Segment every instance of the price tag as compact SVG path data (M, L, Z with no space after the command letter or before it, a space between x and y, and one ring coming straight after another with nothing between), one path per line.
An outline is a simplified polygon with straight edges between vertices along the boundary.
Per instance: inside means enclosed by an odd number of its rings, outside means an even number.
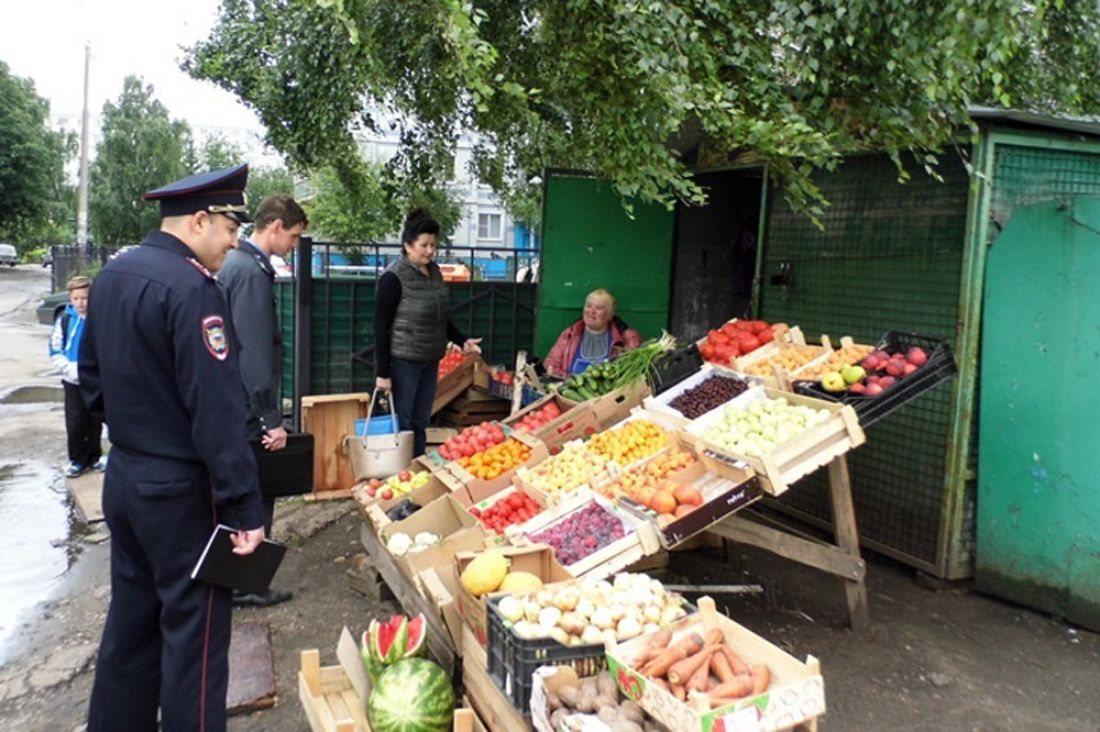
M759 732L761 730L757 716L757 711L755 707L750 706L722 716L720 719L723 725L725 732Z

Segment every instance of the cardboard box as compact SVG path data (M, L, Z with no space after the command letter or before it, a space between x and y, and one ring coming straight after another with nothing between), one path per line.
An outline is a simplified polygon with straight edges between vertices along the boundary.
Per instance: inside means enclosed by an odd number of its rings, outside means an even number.
M534 402L503 421L505 425L513 428L528 414L539 411L552 403L557 405L560 411L559 416L529 433L544 443L552 456L565 443L574 439L584 439L599 430L599 424L594 413L588 404L575 402L556 393L552 393Z
M528 496L537 503L541 510L545 510L549 504L545 494L529 486L517 482L516 484L507 486L502 490L483 500L476 503L468 500L468 493L466 494L467 500L464 502L460 500L467 509L476 508L481 512L487 510L501 500L505 499L513 493L520 492ZM498 535L486 527L486 544L504 545L508 544L507 535L507 530L520 530L527 522L521 524L514 524ZM540 513L528 520L534 520Z
M379 534L384 546L395 533L402 532L412 537L421 532L437 533L441 538L440 542L423 551L393 558L400 571L418 588L418 575L425 570L445 568L450 565L454 553L484 548L486 536L479 522L450 494L437 499L406 519L385 525Z
M702 493L705 503L679 519L668 516L659 516L652 510L624 496L619 499L619 504L622 509L654 524L661 544L665 549L673 549L742 508L753 503L762 496L756 476L745 463L739 462L733 464L716 461L713 457L698 455L695 463L669 476L669 480L682 485L691 485Z
M431 476L428 482L407 494L389 499L384 499L377 495L371 498L367 489L369 481L360 481L353 489L353 496L365 520L375 524L377 513L368 514L364 509L368 506L377 506L383 514L406 499L410 500L422 507L443 495L454 493L460 502L469 500L464 487L450 472L421 457L413 460L407 468L411 475L426 472Z
M522 571L529 572L540 578L546 584L573 579L573 575L558 563L551 548L543 543L522 547L509 547L494 549L505 555L510 561L509 571ZM458 613L472 629L479 643L484 647L487 642L487 597L506 593L493 593L479 597L465 590L459 579L463 570L480 552L460 552L454 556L453 575L457 588L456 598Z
M540 463L548 457L548 450L541 441L528 434L511 432L508 436L528 446L531 450L528 460L492 479L477 478L456 462L451 462L446 465L447 469L464 485L469 494L471 501L476 503L489 497L512 484L513 478L519 468L531 467Z
M645 647L649 637L645 635L611 647L607 651L609 668L621 691L655 719L676 732L711 732L720 719L725 730L749 729L761 732L778 732L815 719L825 712L824 685L818 661L810 655L804 664L766 640L717 612L712 598L704 597L699 600L699 614L682 619L673 624L673 643L702 624L704 632L720 627L729 646L749 665L766 664L771 670L771 684L765 692L739 700L734 704L711 710L706 695L691 691L687 703L680 700L633 669L633 661Z
M727 457L726 463L744 462L756 473L762 489L772 495L780 495L788 490L791 484L865 442L866 438L853 409L845 405L763 387L755 387L727 403L698 418L685 427L680 435L702 453L709 451L713 458ZM775 447L769 454L762 457L738 454L703 437L705 430L722 416L722 411L729 408L743 408L753 401L764 398L784 398L790 403L830 412L829 418L810 427L797 436Z
M459 585L453 573L448 567L440 571L429 569L421 572L419 576L420 586L428 600L438 608L442 617L452 643L457 655L463 655L463 631L464 623L458 612L456 597L458 593Z
M617 510L612 503L586 489L582 489L556 507L549 509L525 524L522 531L510 535L510 540L517 546L535 544L534 535L594 501L623 522L625 532L622 538L565 567L574 576L601 579L614 575L642 558L660 550L660 543L655 530L649 522L627 513Z
M651 394L648 384L643 379L632 385L624 387L588 401L587 403L593 411L601 429L605 429L621 421L629 416L631 409L640 405L643 399Z

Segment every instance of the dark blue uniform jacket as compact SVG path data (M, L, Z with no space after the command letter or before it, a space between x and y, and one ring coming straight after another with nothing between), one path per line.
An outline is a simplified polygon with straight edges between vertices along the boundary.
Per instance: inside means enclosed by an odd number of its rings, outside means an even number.
M218 284L180 240L162 231L150 232L143 245L112 260L97 277L92 288L84 342L79 359L80 382L85 400L94 411L104 413L114 447L144 459L147 469L159 474L133 478L192 480L206 472L219 522L241 529L254 529L263 525L256 464L247 442L246 425L249 415L239 369L237 344L225 299Z

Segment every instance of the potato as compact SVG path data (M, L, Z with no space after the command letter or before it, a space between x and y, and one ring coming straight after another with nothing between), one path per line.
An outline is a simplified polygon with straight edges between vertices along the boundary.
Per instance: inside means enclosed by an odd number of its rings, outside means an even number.
M605 671L597 675L596 680L599 691L599 695L618 699L618 689L616 684L609 672Z
M598 709L606 707L618 710L618 700L616 696L606 696L601 694L596 697L596 704Z
M579 701L581 693L581 689L580 685L573 685L560 687L557 694L564 707L570 710L577 710Z
M587 693L594 697L599 695L600 691L596 677L588 677L581 680L582 694Z
M588 714L595 713L597 709L596 702L596 695L588 693L587 689L583 689L578 700L577 711Z
M634 722L621 718L610 725L613 732L644 732L642 726Z
M622 718L617 707L603 706L597 711L597 717L603 722L610 725Z
M550 711L554 711L562 707L562 702L560 698L557 694L551 692L547 694L547 705Z
M645 720L645 713L636 702L629 700L625 700L619 704L621 715L626 719L642 725Z

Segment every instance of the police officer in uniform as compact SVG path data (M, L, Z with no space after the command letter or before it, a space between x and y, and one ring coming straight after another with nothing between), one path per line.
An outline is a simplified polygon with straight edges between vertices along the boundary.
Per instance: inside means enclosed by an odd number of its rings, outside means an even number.
M111 601L99 652L89 714L88 732L157 730L158 706L164 732L219 732L225 729L232 592L192 580L190 574L218 522L240 530L232 537L236 554L250 554L265 536L255 460L247 443L246 425L249 415L239 369L236 341L224 296L213 275L235 243L239 224L247 221L244 191L249 169L244 165L189 177L144 195L159 202L162 218L161 230L150 232L139 248L109 262L93 283L79 365L80 383L85 400L95 412L105 413L113 447L104 482L103 509L111 534Z

